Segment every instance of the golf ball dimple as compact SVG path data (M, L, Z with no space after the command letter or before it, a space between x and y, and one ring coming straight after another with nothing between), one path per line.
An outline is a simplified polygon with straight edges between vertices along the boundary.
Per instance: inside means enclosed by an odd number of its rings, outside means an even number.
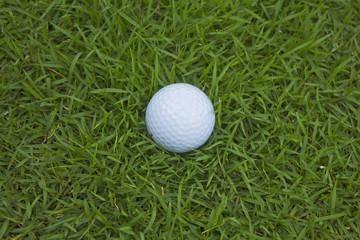
M198 88L189 84L181 83L176 83L167 86L159 90L152 98L147 106L145 119L148 132L154 141L159 145L169 151L181 153L190 151L199 147L205 143L212 133L215 123L215 116L213 106L207 95Z

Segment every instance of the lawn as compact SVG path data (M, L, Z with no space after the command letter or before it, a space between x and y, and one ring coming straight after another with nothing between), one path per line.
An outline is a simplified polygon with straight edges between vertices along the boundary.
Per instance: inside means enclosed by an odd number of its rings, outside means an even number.
M138 0L134 1L86 0L2 0L0 7L0 239L212 239L360 239L360 0L298 1L217 0L201 1ZM147 132L144 119L147 103L157 90L174 82L185 82L197 86L207 94L214 105L216 120L214 132L203 147L185 154L170 153L155 144Z

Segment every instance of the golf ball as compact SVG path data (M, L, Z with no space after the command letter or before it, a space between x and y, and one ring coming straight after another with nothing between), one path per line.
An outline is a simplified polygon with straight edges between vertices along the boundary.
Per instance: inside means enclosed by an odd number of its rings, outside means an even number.
M213 105L205 93L198 88L192 85L183 83L176 83L167 86L159 90L151 99L147 107L145 120L148 132L154 141L159 145L169 151L181 153L190 151L199 147L205 143L210 136L213 130L215 122L215 117Z

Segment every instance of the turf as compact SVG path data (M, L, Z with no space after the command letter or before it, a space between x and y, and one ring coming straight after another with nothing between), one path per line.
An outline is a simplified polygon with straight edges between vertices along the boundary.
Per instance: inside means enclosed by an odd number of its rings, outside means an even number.
M293 1L219 1L168 1L52 0L35 1L5 0L0 3L0 239L360 239L360 233L360 79L360 1ZM162 87L175 82L187 82L200 88L210 97L216 112L216 126L208 142L198 150L180 155L165 151L153 142L146 131L144 116L147 104L153 94Z

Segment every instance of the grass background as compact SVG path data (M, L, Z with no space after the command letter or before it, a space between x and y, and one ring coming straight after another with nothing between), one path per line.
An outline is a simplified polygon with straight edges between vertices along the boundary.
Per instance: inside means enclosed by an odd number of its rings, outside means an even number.
M3 0L0 4L0 239L340 239L360 239L360 178L359 171L360 149L360 1L258 1L254 0L234 1L167 1L53 0L33 1ZM159 147L149 138L144 121L146 106L152 95L162 87L175 82L187 82L201 88L213 102L217 118L215 129L207 144L195 152L180 155L169 153Z

